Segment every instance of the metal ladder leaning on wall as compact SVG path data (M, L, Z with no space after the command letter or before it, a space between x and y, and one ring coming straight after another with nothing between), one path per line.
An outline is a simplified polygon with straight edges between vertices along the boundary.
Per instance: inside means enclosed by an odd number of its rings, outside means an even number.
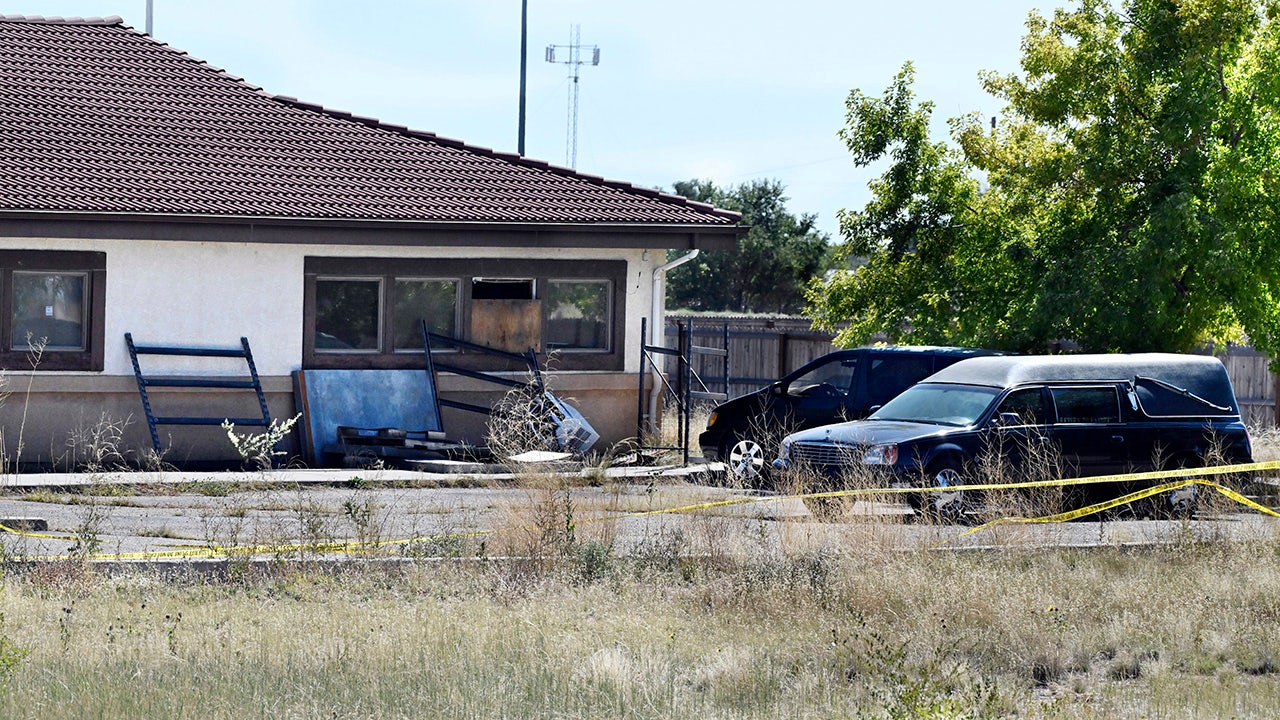
M130 333L124 333L154 448L158 458L163 453L157 425L218 426L229 421L237 426L269 427L271 422L269 411L247 338L241 337L241 348L228 348L152 345L136 345ZM158 416L154 413L148 393L149 387L190 388L206 388L254 390L261 412L261 417L238 418L185 416ZM247 363L248 379L238 377L147 377L143 373L138 359L139 355L191 357L241 358Z

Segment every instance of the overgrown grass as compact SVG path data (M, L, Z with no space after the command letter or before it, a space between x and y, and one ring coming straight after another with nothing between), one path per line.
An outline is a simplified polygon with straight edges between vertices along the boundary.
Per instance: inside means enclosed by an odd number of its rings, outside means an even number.
M1193 544L1147 549L1046 550L964 554L849 548L841 552L771 552L689 561L681 536L668 534L628 559L594 551L596 540L550 538L539 560L432 562L386 569L354 561L334 569L243 574L235 581L197 577L163 580L146 572L107 577L77 562L8 569L0 597L0 645L11 659L0 679L0 708L7 717L476 717L655 718L682 717L1147 717L1271 717L1280 703L1280 554L1271 543Z
M402 500L371 494L363 480L327 506L301 489L268 493L251 507L236 486L203 493L221 499L203 526L210 547L273 545L288 548L263 565L228 550L226 575L165 577L141 570L108 575L84 560L23 564L0 548L0 714L6 717L336 718L471 717L644 718L1101 718L1272 717L1280 702L1280 546L1273 531L1239 540L1192 525L1157 547L1067 549L1012 543L1000 551L933 551L874 526L896 518L862 518L843 527L710 512L690 512L679 522L654 521L622 543L623 522L601 516L681 505L700 496L698 488L615 483L584 493L581 479L536 472L517 479L523 496L505 501L483 533L444 533L403 548L393 566L356 552L328 563L309 548L343 536L373 543L392 536L388 507ZM104 494L87 496L78 532L87 556L102 534ZM278 517L259 529L247 521L270 508ZM876 487L871 475L844 479L850 487ZM853 519L841 502L827 519ZM61 493L26 499L76 503ZM455 529L483 524L454 516Z

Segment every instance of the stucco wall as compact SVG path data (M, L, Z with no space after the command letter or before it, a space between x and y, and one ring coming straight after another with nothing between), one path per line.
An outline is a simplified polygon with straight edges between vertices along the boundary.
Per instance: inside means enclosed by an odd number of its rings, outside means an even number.
M306 256L449 258L489 257L514 259L587 260L627 260L627 283L617 291L625 294L625 334L616 340L626 349L623 373L561 373L551 386L573 400L608 443L634 434L640 322L651 310L651 270L664 259L662 251L583 249L430 248L122 240L67 240L0 238L0 249L86 250L107 252L104 372L100 373L30 372L27 368L4 368L10 396L0 407L6 454L12 459L21 434L25 461L43 461L63 455L78 434L101 424L128 422L123 441L135 450L151 447L123 335L129 331L138 343L237 346L242 335L249 338L258 370L268 391L273 416L286 417L294 413L290 373L301 366L303 339L303 263ZM172 437L176 459L224 450L225 436L217 429L165 428ZM145 357L148 374L227 373L237 371L237 362ZM462 378L442 377L441 392L472 403L495 397ZM449 411L445 430L475 443L483 436L482 421ZM175 407L189 407L201 415L224 401L210 392L173 393Z

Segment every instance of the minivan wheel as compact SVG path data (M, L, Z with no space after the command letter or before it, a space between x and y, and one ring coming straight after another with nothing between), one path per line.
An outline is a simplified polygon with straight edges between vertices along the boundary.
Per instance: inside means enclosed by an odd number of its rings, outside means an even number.
M764 484L767 458L765 448L753 438L734 435L725 445L721 453L725 466L725 471L728 481L748 487L758 487Z

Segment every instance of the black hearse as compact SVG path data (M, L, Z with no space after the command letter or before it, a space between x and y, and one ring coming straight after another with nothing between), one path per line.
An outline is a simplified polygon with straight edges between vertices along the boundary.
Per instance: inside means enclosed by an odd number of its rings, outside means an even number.
M836 479L856 463L884 472L886 481L901 487L921 487L920 483L951 487L980 480L976 471L985 454L998 447L1004 459L1016 467L1026 450L1048 442L1061 459L1064 475L1077 477L1223 463L1251 462L1251 444L1223 363L1211 356L1142 354L977 357L956 363L902 393L864 420L793 433L782 441L775 468L804 466ZM958 519L974 503L973 495L959 490L911 495L913 507ZM1133 488L1097 484L1089 497L1077 497L1077 501L1092 501L1102 492L1114 497Z
M833 352L817 358L761 390L732 399L715 407L699 440L704 458L710 462L723 461L727 473L737 481L755 483L782 437L797 430L862 418L920 380L958 361L991 353L985 350L950 347L872 346Z

